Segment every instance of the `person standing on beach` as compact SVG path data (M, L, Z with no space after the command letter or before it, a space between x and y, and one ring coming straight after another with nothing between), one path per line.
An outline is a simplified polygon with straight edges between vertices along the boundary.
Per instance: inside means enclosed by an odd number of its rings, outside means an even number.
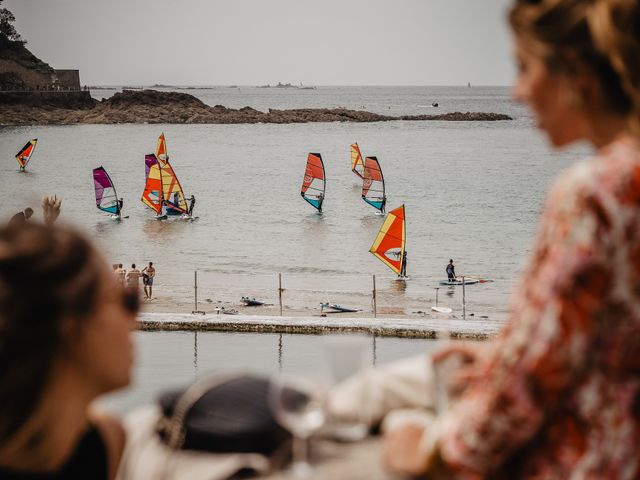
M137 269L135 264L132 264L130 269L126 276L127 283L127 287L134 288L139 291L139 280L142 275L142 273Z
M123 264L118 264L117 268L114 272L116 279L120 285L124 286L125 284L126 275L126 271L123 267Z
M448 279L449 282L453 282L456 280L455 267L451 258L449 262L449 263L446 267L446 271Z
M156 272L155 267L153 267L153 262L149 262L148 266L143 269L141 273L146 274L147 278L145 283L144 281L144 290L146 299L151 300L152 298L152 289Z

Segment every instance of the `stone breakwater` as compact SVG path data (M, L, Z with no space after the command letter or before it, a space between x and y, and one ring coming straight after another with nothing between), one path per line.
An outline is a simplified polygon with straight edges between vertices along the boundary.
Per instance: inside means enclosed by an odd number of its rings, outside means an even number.
M458 112L433 115L419 115L389 116L363 111L342 108L330 109L299 109L283 110L271 109L267 112L259 111L247 106L239 109L227 108L221 105L209 106L193 96L185 93L144 90L140 91L124 90L103 101L94 100L93 104L85 105L80 108L75 104L64 105L64 101L58 98L55 102L47 102L46 98L39 104L31 103L27 105L14 100L0 98L0 125L35 125L153 123L186 124L230 124L271 123L280 124L322 122L376 122L400 120L409 121L490 121L513 120L507 115L495 113L471 112Z
M389 337L420 338L434 339L446 337L462 339L486 339L498 334L503 324L501 321L488 319L476 320L449 319L445 318L415 319L367 318L331 317L282 317L255 315L197 315L162 313L144 313L139 315L138 322L139 329L146 331L166 330L171 331L221 331L296 334L324 334L355 333Z

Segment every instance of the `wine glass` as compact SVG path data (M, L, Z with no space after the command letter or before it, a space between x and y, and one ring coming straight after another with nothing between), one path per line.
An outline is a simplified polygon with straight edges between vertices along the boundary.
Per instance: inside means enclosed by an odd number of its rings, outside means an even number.
M295 478L308 478L313 474L313 469L309 462L308 455L308 445L310 437L322 427L325 421L324 402L325 391L320 383L316 383L306 378L289 376L282 376L272 380L269 395L271 407L278 422L293 435L293 461L291 467L291 472Z
M352 404L346 408L344 404L336 412L335 404L330 401L327 402L327 430L332 437L343 442L352 442L361 440L366 437L368 433L370 420L367 407L369 400L368 381L368 371L371 361L368 355L370 343L366 337L357 335L347 335L339 337L330 337L325 343L325 352L331 378L334 395L336 387L344 398L347 391ZM331 399L336 400L335 394Z

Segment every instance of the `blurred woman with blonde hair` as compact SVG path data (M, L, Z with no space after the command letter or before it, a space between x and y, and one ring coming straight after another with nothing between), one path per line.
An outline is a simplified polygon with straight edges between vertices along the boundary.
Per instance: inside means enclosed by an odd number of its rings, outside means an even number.
M557 179L549 194L529 263L511 302L509 319L498 340L489 344L454 347L435 356L435 364L454 354L462 354L467 366L459 368L449 387L460 394L429 425L403 424L386 435L385 456L390 468L412 474L428 473L437 478L640 479L640 2L636 0L517 0L509 12L519 73L513 96L530 106L541 129L556 149L581 140L593 146L594 156L572 166Z

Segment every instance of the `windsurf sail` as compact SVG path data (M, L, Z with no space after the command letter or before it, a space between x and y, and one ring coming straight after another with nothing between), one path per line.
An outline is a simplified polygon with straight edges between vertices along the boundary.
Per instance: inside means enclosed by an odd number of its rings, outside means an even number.
M364 169L364 165L361 153L358 145L359 144L355 143L351 145L351 164L352 172L361 178L364 178L363 173Z
M24 170L29 162L32 155L35 149L37 142L37 138L28 141L26 145L16 154L16 160L18 161L20 168Z
M366 157L364 165L364 175L362 189L362 198L365 202L384 213L385 203L386 205L385 184L384 179L379 162L376 157Z
M145 156L146 181L144 190L142 196L141 201L159 215L162 211L163 199L163 183L160 166L155 155L153 154L149 154Z
M404 204L388 213L382 226L373 244L369 251L378 258L399 276L403 274L402 261L405 254L406 227L405 224L405 211Z
M306 166L305 173L301 190L301 196L310 204L320 212L322 211L322 207L326 186L324 165L320 153L309 153Z
M163 132L157 140L156 151L155 155L162 168L168 161L168 156L165 137Z
M188 206L181 185L170 163L168 161L160 168L162 180L163 201L166 207L166 213L169 215L179 215L188 213Z
M102 211L115 215L120 214L117 194L113 183L106 170L101 166L93 169L93 175L95 191L96 207Z

